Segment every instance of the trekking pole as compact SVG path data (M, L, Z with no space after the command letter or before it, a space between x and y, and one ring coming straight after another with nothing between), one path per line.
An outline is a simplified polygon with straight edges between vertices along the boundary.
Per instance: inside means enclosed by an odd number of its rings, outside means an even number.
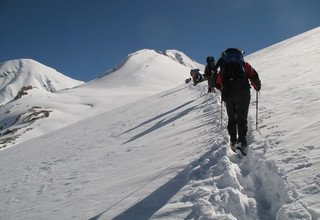
M221 129L223 126L223 105L222 96L221 99Z
M258 132L258 91L256 91L256 129Z

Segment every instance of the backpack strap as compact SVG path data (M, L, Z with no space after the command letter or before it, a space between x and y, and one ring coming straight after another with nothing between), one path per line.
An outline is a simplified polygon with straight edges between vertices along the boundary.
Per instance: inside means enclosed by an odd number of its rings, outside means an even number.
M223 89L222 78L221 70L220 70L217 75L216 83L215 84L217 89L220 89L218 90L223 91L224 87Z

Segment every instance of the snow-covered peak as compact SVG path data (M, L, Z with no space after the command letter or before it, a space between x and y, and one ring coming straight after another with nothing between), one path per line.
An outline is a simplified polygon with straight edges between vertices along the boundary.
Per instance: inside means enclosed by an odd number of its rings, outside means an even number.
M14 99L20 90L24 87L29 87L36 88L47 91L54 92L62 89L69 88L76 86L83 83L83 82L76 80L70 78L60 73L55 70L40 63L34 60L30 59L18 59L9 61L0 64L0 106Z
M185 78L189 76L190 67L185 66L163 54L154 50L144 49L131 54L113 69L108 71L100 77L84 86L95 86L113 88L121 88L125 87L136 88L139 90L152 90L158 92L174 87L184 82Z

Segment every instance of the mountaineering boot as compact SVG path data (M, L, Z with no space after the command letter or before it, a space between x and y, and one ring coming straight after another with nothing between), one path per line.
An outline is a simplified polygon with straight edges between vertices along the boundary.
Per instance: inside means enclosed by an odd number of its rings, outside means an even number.
M240 141L239 141L238 145L236 149L237 149L241 152L243 156L246 156L248 151L247 141L246 140L242 140Z
M230 146L232 151L236 152L237 146L237 140L235 139L230 139Z

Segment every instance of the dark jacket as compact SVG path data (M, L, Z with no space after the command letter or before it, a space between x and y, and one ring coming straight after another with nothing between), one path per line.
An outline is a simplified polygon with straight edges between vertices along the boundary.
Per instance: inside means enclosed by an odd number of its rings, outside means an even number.
M205 66L204 75L205 79L209 80L208 81L208 85L210 88L211 91L211 87L215 87L215 83L217 79L217 69L216 69L214 64L208 64Z

